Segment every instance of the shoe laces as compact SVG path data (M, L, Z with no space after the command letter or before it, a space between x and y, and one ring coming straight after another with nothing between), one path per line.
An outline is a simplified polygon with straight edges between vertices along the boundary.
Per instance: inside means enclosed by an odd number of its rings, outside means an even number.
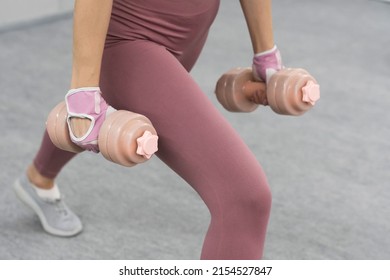
M65 205L61 199L62 198L57 198L59 199L51 200L46 200L46 202L53 205L56 212L63 216L68 216L69 213Z

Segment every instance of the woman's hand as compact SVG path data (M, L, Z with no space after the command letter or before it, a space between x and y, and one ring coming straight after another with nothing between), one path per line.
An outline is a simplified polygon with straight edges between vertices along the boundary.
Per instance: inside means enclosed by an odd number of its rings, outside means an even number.
M283 68L281 56L278 49L275 45L273 48L267 51L260 53L254 55L253 60L252 68L254 77L259 81L263 81L267 83L272 75Z
M65 97L65 101L68 115L67 116L67 120L70 137L72 142L84 149L95 152L99 152L98 143L98 137L100 129L107 116L115 110L107 104L101 95L100 89L96 87L83 88L73 89L68 92Z

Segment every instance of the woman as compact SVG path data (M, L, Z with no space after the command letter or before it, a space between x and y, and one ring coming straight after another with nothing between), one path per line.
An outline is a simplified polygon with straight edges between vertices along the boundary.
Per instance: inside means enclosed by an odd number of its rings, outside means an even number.
M73 62L71 89L66 96L70 121L69 128L74 142L88 150L97 151L96 135L108 109L107 103L117 109L123 109L143 114L151 120L159 135L159 150L156 155L194 188L210 210L211 222L204 242L201 259L258 259L262 257L267 225L271 206L271 195L263 170L251 152L232 128L214 107L188 73L198 58L219 6L219 0L157 0L76 0L74 15ZM61 198L55 179L61 169L75 154L60 150L52 144L46 132L40 149L25 175L14 185L20 198L36 211L46 232L62 236L71 236L80 233L83 227L77 216L66 206ZM273 40L271 12L271 0L240 0L251 38L254 52L253 67L254 75L265 81L276 71L281 68L281 59ZM99 97L99 108L90 119L80 117L75 111L85 110L86 115L92 113L82 101L89 96ZM97 121L91 125L92 117Z

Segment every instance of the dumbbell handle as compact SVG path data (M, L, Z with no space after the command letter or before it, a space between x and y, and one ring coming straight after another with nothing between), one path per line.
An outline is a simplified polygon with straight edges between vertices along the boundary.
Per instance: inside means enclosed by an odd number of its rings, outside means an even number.
M242 92L247 99L257 104L268 105L267 97L266 92L266 86L264 82L256 81L248 80L250 81L245 82L242 88Z

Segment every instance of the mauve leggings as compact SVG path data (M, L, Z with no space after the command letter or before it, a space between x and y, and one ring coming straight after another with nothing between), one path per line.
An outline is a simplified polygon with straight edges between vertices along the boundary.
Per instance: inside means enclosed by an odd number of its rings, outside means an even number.
M180 52L175 52L158 42L144 39L117 40L117 35L122 31L116 27L115 13L120 13L118 6L114 5L112 21L109 30L108 41L112 38L110 34L115 34L115 42L106 44L102 65L101 87L105 100L115 108L129 110L146 115L152 122L159 134L159 150L156 155L194 188L206 204L211 214L211 222L205 238L201 256L202 259L258 259L262 257L271 204L271 195L264 172L254 156L230 125L220 114L188 73L195 62L207 36L207 32L203 32L196 42L189 45L188 50L181 48ZM55 148L46 134L34 162L43 175L54 178L62 167L75 155Z

